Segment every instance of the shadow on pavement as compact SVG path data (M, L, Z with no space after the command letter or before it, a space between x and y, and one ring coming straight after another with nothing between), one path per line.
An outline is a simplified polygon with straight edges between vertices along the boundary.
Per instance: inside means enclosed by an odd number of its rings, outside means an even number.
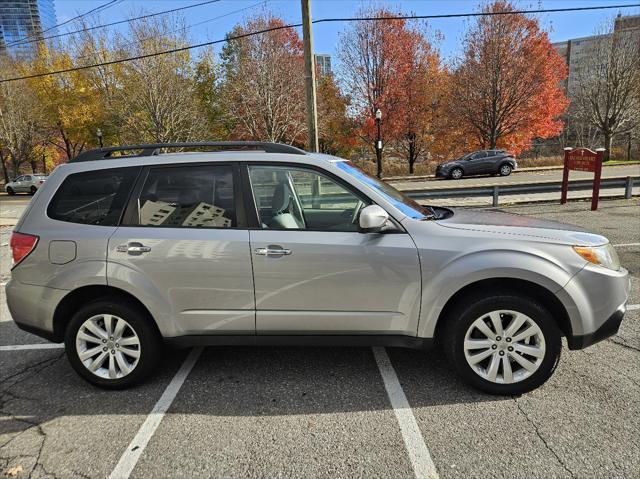
M391 409L371 348L233 347L206 348L170 409L172 413L223 416L254 416L316 414ZM0 413L6 417L0 421L0 434L10 434L66 416L91 415L147 415L189 350L167 349L155 375L142 385L123 391L104 391L84 382L71 368L62 349L47 350L11 351L0 352ZM423 351L394 349L388 351L401 383L412 382L412 407L500 400L471 390L459 381L441 358L437 350Z

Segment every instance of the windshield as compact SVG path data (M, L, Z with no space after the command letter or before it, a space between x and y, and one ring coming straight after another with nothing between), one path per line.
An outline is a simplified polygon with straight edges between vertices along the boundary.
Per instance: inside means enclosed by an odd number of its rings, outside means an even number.
M368 174L349 161L340 161L335 163L337 167L370 186L387 199L386 200L403 213L411 218L420 220L425 219L431 219L436 216L429 207L422 206L393 187Z

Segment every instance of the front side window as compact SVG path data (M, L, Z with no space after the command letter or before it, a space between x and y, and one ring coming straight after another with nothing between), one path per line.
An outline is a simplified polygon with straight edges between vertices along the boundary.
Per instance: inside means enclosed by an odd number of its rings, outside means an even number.
M391 204L396 208L409 217L415 219L428 219L434 216L433 212L418 203L393 187L368 174L349 161L337 161L335 165L356 179L366 184L387 200Z
M304 168L254 165L249 167L250 179L262 229L304 229L318 231L358 231L358 214L362 207L369 203L367 199L358 196L331 178L314 170Z
M69 222L94 225L111 226L117 225L133 184L140 168L124 168L110 169L71 174L65 179L49 204L47 212L49 217L57 220Z
M237 226L233 186L233 171L231 166L223 165L207 165L205 166L192 166L157 168L151 169L146 179L137 202L138 212L136 225L161 227L218 228L229 228Z

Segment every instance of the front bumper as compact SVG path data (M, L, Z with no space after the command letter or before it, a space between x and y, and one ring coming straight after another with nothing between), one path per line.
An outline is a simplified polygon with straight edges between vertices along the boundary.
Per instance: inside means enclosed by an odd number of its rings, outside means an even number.
M625 313L630 291L630 281L627 270L622 268L618 271L609 270L599 266L589 264L576 274L562 290L556 293L565 306L570 322L570 330L565 331L570 349L581 349L603 340L617 333Z
M626 308L623 306L617 310L595 331L591 333L583 335L569 336L567 338L568 346L570 350L574 350L583 349L596 343L615 335L618 331L624 316Z
M435 176L438 178L447 178L449 175L449 170L440 169L436 169L436 171Z

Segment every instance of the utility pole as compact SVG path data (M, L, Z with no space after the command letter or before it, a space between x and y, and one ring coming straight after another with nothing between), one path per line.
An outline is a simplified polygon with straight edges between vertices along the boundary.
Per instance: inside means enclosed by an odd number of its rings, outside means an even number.
M315 65L313 50L313 40L310 9L310 0L301 0L303 27L303 36L305 75L306 97L307 115L308 137L309 151L313 152L317 152L319 148L318 146L317 123Z

